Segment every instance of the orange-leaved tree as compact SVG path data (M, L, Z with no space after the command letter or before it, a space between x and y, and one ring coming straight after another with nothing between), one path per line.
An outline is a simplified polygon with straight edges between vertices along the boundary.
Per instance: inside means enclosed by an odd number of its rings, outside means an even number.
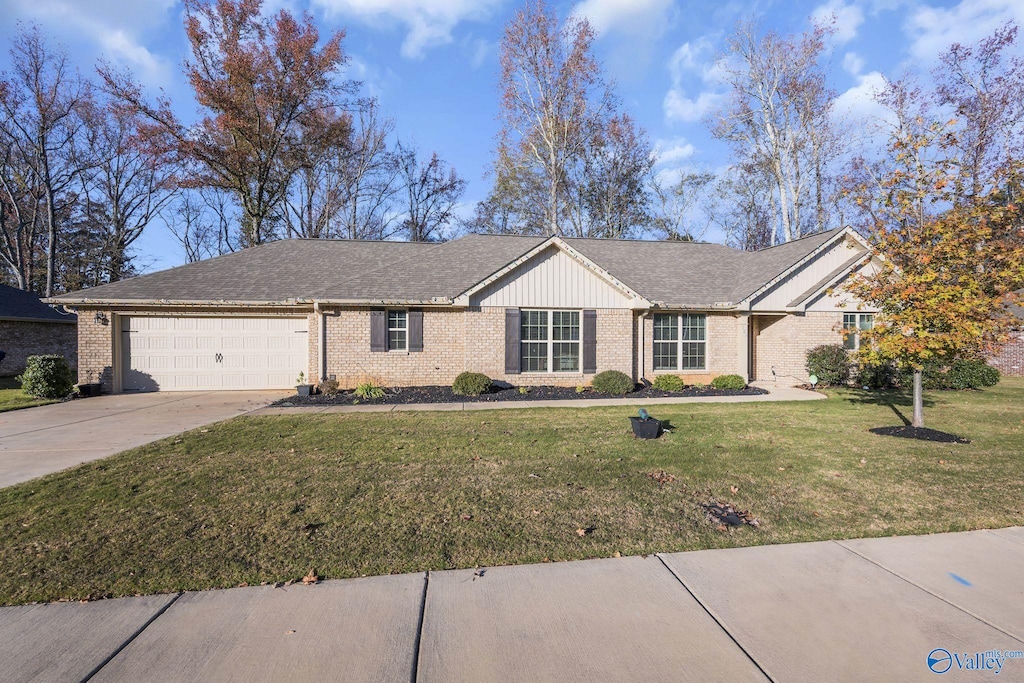
M1024 171L1020 162L1007 161L989 175L980 193L968 190L976 184L975 169L966 165L957 153L955 122L929 122L918 92L901 83L891 84L884 99L896 116L887 157L877 164L858 163L853 195L865 218L861 226L882 262L847 284L847 289L862 301L879 309L874 328L862 332L859 359L864 364L892 363L914 372L914 427L923 427L922 369L929 363L947 364L956 359L984 353L1002 340L1011 321L1005 306L1024 283L1024 219L1019 201L1014 195Z

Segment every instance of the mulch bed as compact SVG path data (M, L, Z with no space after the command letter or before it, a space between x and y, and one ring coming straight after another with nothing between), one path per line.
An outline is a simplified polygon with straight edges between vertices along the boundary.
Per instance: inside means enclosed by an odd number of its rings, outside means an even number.
M896 426L892 427L882 427L869 429L870 432L879 435L927 441L939 443L946 443L969 444L970 440L963 437L928 428L916 428L912 426Z
M741 390L723 390L710 387L686 387L683 391L673 392L657 390L651 387L643 388L622 396L615 396L589 389L579 394L574 387L531 386L527 394L520 393L517 388L495 388L489 393L478 396L456 396L448 385L388 389L385 398L378 400L360 399L351 393L343 392L332 397L320 394L307 397L293 396L275 402L272 406L320 406L366 404L404 404L555 400L576 399L618 398L626 401L642 399L669 397L710 397L756 395L768 394L766 390L749 386Z

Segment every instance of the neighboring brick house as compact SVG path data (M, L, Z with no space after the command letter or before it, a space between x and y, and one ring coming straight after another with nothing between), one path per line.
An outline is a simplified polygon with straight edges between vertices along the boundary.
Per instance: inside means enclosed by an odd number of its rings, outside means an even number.
M236 253L53 298L79 311L79 372L99 377L108 391L284 388L295 385L299 372L312 380L334 377L347 389L367 380L385 386L449 385L462 370L474 371L517 385L585 385L596 372L618 369L638 380L672 372L691 382L706 382L720 374L739 374L747 378L795 383L806 381L805 351L818 344L843 342L843 329L869 321L871 311L861 311L856 302L834 293L850 274L873 266L866 243L850 229L840 228L751 254L715 244L518 236L470 235L441 244L334 240L281 240Z
M989 360L990 364L1000 370L1002 374L1012 376L1024 376L1024 306L1012 306L1011 310L1018 320L1018 326L1010 333L1010 337L1004 345ZM1016 293L1024 298L1024 289Z
M64 313L44 303L35 294L0 284L0 350L6 354L0 365L0 376L11 376L20 374L25 368L26 359L33 355L57 354L67 358L72 368L76 368L77 348L76 316L71 313Z

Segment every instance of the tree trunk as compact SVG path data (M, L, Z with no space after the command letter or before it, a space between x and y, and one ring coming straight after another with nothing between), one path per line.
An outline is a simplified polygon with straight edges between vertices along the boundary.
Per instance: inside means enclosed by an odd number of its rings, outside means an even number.
M924 428L923 403L923 383L921 370L915 370L913 380L913 411L912 426L916 428Z

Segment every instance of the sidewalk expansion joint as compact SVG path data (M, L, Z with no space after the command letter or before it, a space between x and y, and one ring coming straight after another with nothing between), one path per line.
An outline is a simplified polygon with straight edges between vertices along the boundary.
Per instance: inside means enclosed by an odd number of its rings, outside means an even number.
M184 593L179 591L174 597L163 606L154 614L138 629L130 636L116 649L83 677L80 683L87 683L139 636L157 619L165 613Z
M417 683L419 672L419 666L421 655L421 646L423 626L424 625L426 604L429 581L429 571L424 572L424 579L419 613L416 634L414 642L414 656L412 664L411 677L411 683Z
M704 603L686 583L682 578L663 558L659 552L654 555L666 569L719 627L741 651L758 670L764 675L767 680L773 683L776 681L743 645L739 641L729 630L724 624L722 620L708 605Z
M845 545L840 541L833 540L832 542L858 557L885 571L895 577L947 604L961 612L981 622L1019 642L1024 643L1024 638L1009 631L954 602L936 593L872 559Z

